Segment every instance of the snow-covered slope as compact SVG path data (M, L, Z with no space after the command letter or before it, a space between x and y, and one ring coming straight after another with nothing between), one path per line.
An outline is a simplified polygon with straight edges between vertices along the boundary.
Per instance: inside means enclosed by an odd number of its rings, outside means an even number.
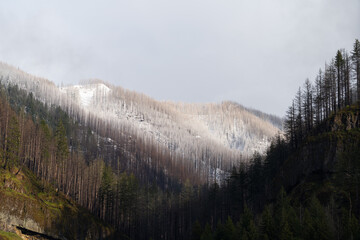
M236 104L231 102L223 102L219 104L194 104L163 102L156 101L142 94L105 84L99 81L93 81L87 84L70 86L61 88L61 92L63 92L74 101L80 103L83 108L105 118L115 119L122 124L161 143L174 150L186 151L188 143L195 147L198 143L202 144L215 145L237 150L246 155L253 154L255 151L263 153L268 146L270 139L280 130L269 122L262 119Z
M229 102L224 102L216 104L194 104L157 101L143 94L117 87L99 80L90 80L84 84L62 87L58 87L50 81L33 76L4 63L0 63L0 79L2 84L9 85L17 85L21 88L31 93L38 99L50 105L60 106L79 122L101 130L103 134L113 133L128 134L125 138L134 136L151 145L156 145L157 151L164 151L160 148L165 148L171 152L170 157L179 156L193 164L187 164L198 171L207 171L215 177L224 169L228 169L232 165L257 151L263 153L270 143L270 139L281 130L259 112L250 111L237 103Z

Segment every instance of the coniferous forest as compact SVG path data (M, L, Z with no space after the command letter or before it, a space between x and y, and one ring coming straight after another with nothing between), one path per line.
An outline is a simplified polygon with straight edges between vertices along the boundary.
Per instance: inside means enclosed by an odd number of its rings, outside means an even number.
M87 125L74 115L54 105L48 105L15 85L1 85L0 94L0 165L2 170L16 176L28 170L37 177L40 186L51 186L115 229L109 239L217 239L252 239L360 239L360 201L359 197L360 165L360 42L356 39L351 52L342 49L337 51L334 58L329 61L313 81L307 79L297 92L288 110L284 123L284 132L275 136L265 154L256 153L252 156L233 163L221 181L215 178L205 181L189 170L181 169L180 161L170 163L171 151L159 151L156 145L148 144L139 137L125 138L120 134L110 139L107 135L112 129L105 129L100 121ZM168 166L174 174L168 174L164 166ZM132 155L121 146L131 149Z

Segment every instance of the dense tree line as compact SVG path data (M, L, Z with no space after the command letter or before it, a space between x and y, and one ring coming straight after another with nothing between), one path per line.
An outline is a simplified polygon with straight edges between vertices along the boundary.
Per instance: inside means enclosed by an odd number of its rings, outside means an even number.
M343 49L337 51L336 56L326 65L324 70L320 69L314 83L311 83L308 78L304 84L303 88L299 89L292 103L287 112L285 123L285 131L292 147L297 148L311 131L331 115L346 106L348 106L357 101L360 101L360 42L356 38L353 49L350 54Z
M225 240L246 239L250 240L267 239L287 240L292 239L322 240L337 239L360 239L360 226L358 218L354 215L352 215L344 208L337 210L330 210L326 207L324 207L316 196L312 196L302 205L296 205L291 202L291 198L288 197L284 189L281 189L275 202L265 207L261 214L255 216L250 209L246 206L238 221L234 222L230 216L223 222L219 222L212 228L209 223L201 224L198 221L193 224L191 240ZM330 207L336 207L335 205Z
M286 135L274 138L265 155L255 154L249 162L241 164L233 168L230 178L220 187L215 184L202 194L204 204L192 229L192 239L360 239L360 209L359 184L358 180L360 175L360 141L358 116L360 111L359 99L359 41L356 39L351 56L343 50L338 51L335 58L330 65L326 66L325 72L321 71L315 80L315 86L307 79L304 85L303 90L299 89L292 104L289 108L285 124ZM293 185L294 179L285 172L302 164L293 162L298 160L311 162L316 161L319 156L323 156L322 161L328 161L333 158L337 160L329 173L321 172L321 162L318 170L311 176L315 179L304 179L305 173L299 172L299 176L303 175L303 179ZM279 184L286 185L291 195L287 196L285 189L279 188ZM295 157L304 153L310 158L306 159ZM311 145L315 143L323 149L313 149ZM312 152L326 150L323 155ZM340 128L334 126L340 126L345 125Z
M136 150L138 154L136 158L153 165L154 161L158 161L160 166L165 166L167 174L185 181L188 177L191 182L210 182L217 178L223 178L234 163L244 160L256 150L264 152L269 143L269 139L276 134L278 130L271 122L276 122L276 117L266 115L250 110L231 102L224 102L220 104L193 104L162 102L156 101L145 95L107 84L100 80L93 80L85 81L86 85L78 85L66 87L58 87L52 82L26 73L4 63L0 63L0 80L7 86L17 85L21 89L33 94L34 98L51 106L59 106L74 120L80 124L88 126L97 134L117 142L125 154L129 155ZM275 124L279 125L279 118ZM131 165L137 163L132 160ZM159 159L166 159L164 162Z
M356 40L351 55L342 50L338 52L331 64L327 65L324 72L320 71L314 86L309 80L305 81L304 90L299 89L289 110L285 125L286 135L274 138L265 155L256 154L249 160L233 166L232 172L220 183L208 172L193 171L194 165L183 156L174 155L170 148L163 148L149 140L128 132L125 127L116 132L109 122L77 111L76 107L69 105L66 113L59 107L41 102L17 87L9 85L0 89L0 166L9 170L16 174L24 167L30 168L41 180L51 183L68 196L90 210L100 218L116 227L119 232L133 239L338 239L356 239L359 235L359 218L360 214L358 181L360 174L359 161L359 136L356 131L345 137L352 137L346 145L347 151L339 157L339 163L336 167L337 172L327 188L336 189L336 193L330 197L314 194L304 196L286 196L284 189L275 197L274 179L283 177L283 165L313 133L329 130L322 126L328 118L359 99L359 41ZM198 158L216 161L214 166L221 166L220 160L232 155L220 155L218 159L212 159L209 147L204 146L197 154ZM189 111L189 106L182 106L184 111ZM229 104L221 107L233 107ZM205 111L200 108L195 111ZM204 184L204 177L208 177Z
M16 174L26 166L45 182L52 183L58 190L63 192L107 222L115 226L119 232L136 239L143 238L150 236L156 237L167 228L167 224L160 224L168 221L170 217L169 212L172 205L180 204L178 200L181 189L181 183L176 179L171 179L162 173L159 166L152 166L125 154L120 147L115 148L116 143L103 138L96 134L87 127L79 125L58 107L48 107L16 87L1 87L0 92L0 167L5 168ZM153 160L161 159L161 155L156 155ZM161 226L155 231L155 226ZM169 239L171 235L169 230Z
M209 191L206 183L203 187L197 178L183 170L181 163L173 163L173 168L178 170L179 174L171 177L163 172L170 157L167 153L162 153L142 143L140 138L121 138L121 134L112 133L111 137L102 137L90 128L81 124L73 119L58 107L46 105L16 86L1 86L0 93L0 166L8 169L15 174L23 168L27 167L46 183L51 183L58 189L91 211L100 218L116 227L120 234L124 234L133 239L189 239L192 225L203 209L201 200L206 200L207 193L214 196L211 207L215 209L218 202L217 194L218 184L214 184L214 190ZM132 154L124 150L124 145L128 145L126 149L132 149ZM220 213L215 216L221 216L225 213ZM184 175L189 177L183 180Z

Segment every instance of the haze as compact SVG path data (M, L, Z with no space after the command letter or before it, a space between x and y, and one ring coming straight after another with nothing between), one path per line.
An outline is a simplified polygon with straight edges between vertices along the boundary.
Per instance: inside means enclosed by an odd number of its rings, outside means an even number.
M144 93L159 100L167 100L191 102L219 102L223 100L232 100L263 111L283 116L297 89L308 76L312 81L319 69L336 54L337 49L344 48L350 51L355 38L360 38L360 0L340 0L272 0L235 1L193 0L169 1L161 0L99 1L0 1L0 61L6 62L38 76L45 77L59 84L73 84L85 79L98 78L122 87Z

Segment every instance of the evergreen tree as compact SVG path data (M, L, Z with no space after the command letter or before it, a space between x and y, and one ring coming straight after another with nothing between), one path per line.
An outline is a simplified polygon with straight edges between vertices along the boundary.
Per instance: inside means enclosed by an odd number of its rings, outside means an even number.
M356 88L357 96L357 100L360 101L360 43L358 39L356 39L354 45L353 49L351 53L352 54L351 56L353 67L353 69L355 73Z
M66 159L69 155L69 151L66 134L65 128L62 122L62 120L60 120L57 125L55 133L56 149L56 154L57 160L61 162Z
M337 107L339 110L342 106L343 96L342 98L343 92L343 87L342 89L343 81L343 66L344 60L342 54L340 50L338 50L335 59L335 64L337 76L337 103L338 103Z
M296 140L296 135L295 131L296 127L295 104L294 99L292 103L292 104L289 108L286 113L286 118L284 124L284 126L285 134L292 148L295 148L296 146L295 144Z
M301 143L303 139L303 98L301 89L299 86L299 89L296 95L295 100L295 106L296 112L295 117L296 115L295 122L295 148L297 148Z
M275 231L275 227L271 211L269 206L266 206L262 214L260 227L261 233L262 238L265 239L270 239L268 240L276 239Z
M217 224L216 229L214 236L214 240L223 240L227 239L226 236L226 232L225 228L223 224L222 225L220 219Z
M205 226L205 227L200 239L203 240L213 240L213 238L211 228L209 224L207 223Z
M113 173L111 168L107 166L104 166L102 172L101 183L99 191L100 205L100 216L106 219L106 218L111 216L112 209L113 205L114 195L114 178Z
M14 115L10 120L9 123L8 132L6 142L7 140L7 147L6 151L5 164L4 168L6 168L11 169L15 164L16 166L19 162L19 158L20 138L20 133L19 124L17 119Z
M46 120L41 120L40 125L40 127L42 131L42 136L41 143L42 141L41 148L41 159L47 162L50 156L50 150L51 136L51 132L48 126L45 121Z
M225 235L224 240L234 240L236 239L236 235L235 230L236 232L235 226L230 216L228 216L228 218L225 224L224 229Z
M309 239L326 240L333 239L332 230L329 225L329 218L327 217L325 212L318 199L314 196L310 199L310 203L308 207L305 211L304 218L304 227L303 236L305 239Z
M288 212L290 208L290 204L284 188L281 188L277 198L275 209L275 221L277 228L276 232L277 232L278 239L284 240L293 238L293 234L288 220Z
M315 121L317 127L323 119L324 91L324 86L323 73L321 69L320 69L315 81L315 97L314 101L315 115Z
M202 228L199 222L200 221L196 221L193 226L192 229L191 240L200 240L202 235Z
M306 131L307 135L313 127L313 88L311 82L310 83L309 79L306 79L304 87L304 91L303 95L304 97L303 102L304 122L304 127Z
M258 235L257 231L253 218L253 216L250 210L246 205L244 208L244 212L241 218L241 220L238 224L238 229L240 229L240 231L242 238L245 238L249 240L253 240L257 239Z

